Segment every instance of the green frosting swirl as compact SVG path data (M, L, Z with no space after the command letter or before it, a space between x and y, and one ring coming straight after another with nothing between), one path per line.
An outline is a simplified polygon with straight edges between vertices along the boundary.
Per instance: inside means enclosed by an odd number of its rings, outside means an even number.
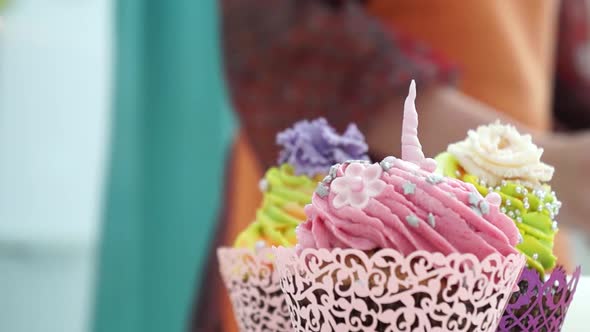
M321 177L310 178L304 175L296 176L293 167L288 164L283 164L279 168L275 167L269 169L261 182L261 188L264 192L262 205L257 211L255 221L239 234L234 244L235 247L246 248L254 248L258 245L293 247L297 242L295 232L295 228L306 219L303 207L311 202L312 195Z
M502 198L501 210L514 220L519 230L523 241L515 247L526 256L528 266L537 270L542 274L555 266L557 257L553 254L554 238L558 230L555 220L560 204L550 186L545 184L537 188L526 187L518 182L507 180L502 182L501 186L493 187L488 187L475 176L467 173L459 164L456 158L449 153L445 152L436 157L439 172L445 176L458 179L473 184L483 197L491 191L499 193Z

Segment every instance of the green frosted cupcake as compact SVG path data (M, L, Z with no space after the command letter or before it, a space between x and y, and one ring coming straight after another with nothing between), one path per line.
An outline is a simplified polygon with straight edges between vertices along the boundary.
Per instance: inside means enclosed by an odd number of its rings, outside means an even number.
M465 140L449 145L448 150L437 157L439 172L446 176L459 179L472 184L484 196L493 191L499 193L502 198L501 210L514 220L523 240L517 245L517 249L527 256L527 264L541 273L551 270L556 265L556 257L553 253L554 238L558 230L556 219L561 203L557 198L548 183L552 179L554 168L540 161L543 151L533 143L530 135L521 135L514 127L497 123L479 127L475 131L470 130Z

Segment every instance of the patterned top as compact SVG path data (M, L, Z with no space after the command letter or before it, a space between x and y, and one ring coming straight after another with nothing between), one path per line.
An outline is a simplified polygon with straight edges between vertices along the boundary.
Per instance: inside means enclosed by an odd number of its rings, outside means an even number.
M225 0L223 4L223 42L226 74L232 101L247 135L264 169L276 163L278 149L274 140L275 134L300 119L323 116L340 131L350 122L356 122L362 129L369 115L382 109L394 95L405 93L410 79L415 78L421 86L436 82L452 82L456 72L455 66L433 51L384 25L366 12L360 1L275 0Z
M590 96L588 92L590 88L590 0L562 0L560 13L556 73L555 96L555 114L557 119L565 129L584 129L590 128Z

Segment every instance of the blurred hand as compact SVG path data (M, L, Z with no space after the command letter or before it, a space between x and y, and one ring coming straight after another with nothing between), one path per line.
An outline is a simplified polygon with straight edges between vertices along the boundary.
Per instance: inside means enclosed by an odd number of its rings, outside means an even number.
M568 135L555 134L545 137L540 144L545 148L544 161L554 166L556 170L551 184L553 189L557 194L558 198L563 204L558 217L559 222L565 225L577 227L585 232L587 237L590 238L590 176L587 175L590 170L590 132L580 133L582 134Z

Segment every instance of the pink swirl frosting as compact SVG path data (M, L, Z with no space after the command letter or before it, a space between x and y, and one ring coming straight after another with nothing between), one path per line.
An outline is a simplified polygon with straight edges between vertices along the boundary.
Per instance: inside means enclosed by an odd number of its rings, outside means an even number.
M504 255L518 253L514 247L520 240L519 232L511 219L499 211L500 197L495 192L483 198L471 184L433 174L433 160L424 158L417 136L417 117L414 105L415 88L413 83L405 106L402 143L405 147L403 155L409 161L388 157L379 163L351 161L334 167L332 172L319 186L305 211L308 219L297 228L298 248L353 248L366 251L384 248L392 248L406 254L419 250L449 254L457 252L475 254L480 260L495 252Z

